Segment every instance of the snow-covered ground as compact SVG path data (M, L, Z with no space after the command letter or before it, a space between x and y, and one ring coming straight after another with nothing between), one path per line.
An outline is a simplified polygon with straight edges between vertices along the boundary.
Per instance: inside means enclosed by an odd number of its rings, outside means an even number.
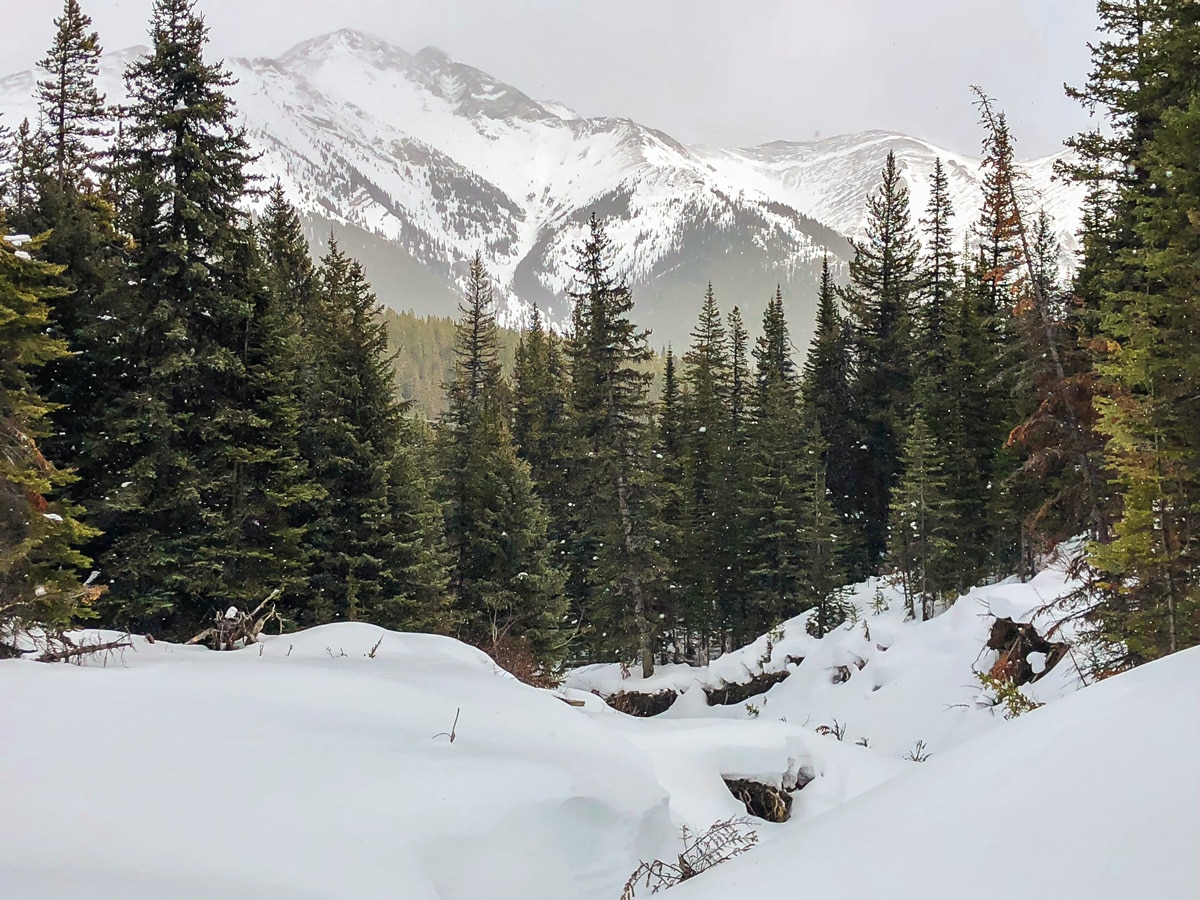
M132 648L78 665L0 662L0 790L8 811L0 820L0 898L344 898L615 900L640 860L671 859L681 850L680 825L701 831L716 820L745 813L722 778L749 778L787 787L802 780L787 824L756 823L762 847L677 889L679 896L921 896L1194 897L1200 894L1200 786L1195 761L1200 735L1200 651L1193 651L1076 693L1082 682L1070 656L1024 692L1047 706L1011 722L991 706L974 673L995 661L984 645L994 615L1024 620L1071 586L1055 568L1029 583L978 588L928 623L905 622L899 598L887 585L865 584L854 591L855 620L819 641L806 635L803 617L705 669L666 667L649 684L610 665L577 670L557 693L523 686L479 652L445 637L397 634L362 624L328 625L228 654L134 638ZM683 690L670 710L650 720L615 713L590 691ZM702 688L786 668L790 676L747 704L708 708ZM903 759L919 740L931 757L921 764ZM845 725L843 740L817 729Z
M1183 900L1200 896L1200 765L1200 648L1194 648L1093 686L1050 707L1033 711L991 736L975 739L753 852L671 890L672 900L725 900L736 897L883 898L890 900L936 900L968 897L983 900L1020 897Z

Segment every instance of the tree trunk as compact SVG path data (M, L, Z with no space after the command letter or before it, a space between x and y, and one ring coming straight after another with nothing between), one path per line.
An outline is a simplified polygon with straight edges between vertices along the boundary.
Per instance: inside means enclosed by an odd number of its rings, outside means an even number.
M625 476L622 470L617 477L617 496L624 537L624 546L627 558L630 563L630 588L634 603L634 614L636 619L639 653L644 678L651 678L654 672L654 662L644 596L640 577L632 563L634 554L632 520L629 508Z

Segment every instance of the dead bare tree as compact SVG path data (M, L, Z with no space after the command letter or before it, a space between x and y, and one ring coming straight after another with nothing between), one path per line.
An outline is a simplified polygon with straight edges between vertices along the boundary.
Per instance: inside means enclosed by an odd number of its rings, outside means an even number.
M283 592L277 588L250 613L244 613L233 608L223 613L219 611L214 615L214 624L186 641L185 645L205 644L216 650L233 650L256 642L267 625L272 622L277 623L281 634L283 630L283 617L277 612L274 602Z

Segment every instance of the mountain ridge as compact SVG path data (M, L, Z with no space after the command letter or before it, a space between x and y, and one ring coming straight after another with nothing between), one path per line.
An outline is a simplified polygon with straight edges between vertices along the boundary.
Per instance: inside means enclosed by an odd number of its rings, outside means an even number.
M396 308L443 316L474 252L482 252L496 281L497 313L502 324L519 328L536 304L559 327L569 320L572 253L593 210L607 218L617 265L634 287L638 317L655 330L655 344L684 343L707 281L713 281L725 306L741 303L751 321L776 284L783 286L798 345L810 331L819 262L827 251L840 271L852 252L847 238L862 236L865 197L874 187L887 150L894 150L913 197L914 220L922 212L934 156L947 162L960 233L978 213L978 160L908 135L876 130L809 141L774 141L743 149L688 146L659 129L620 116L583 117L539 100L431 45L413 53L361 30L343 29L304 40L277 57L230 57L224 62L238 81L231 91L265 180L278 180L314 230L325 227L352 232L373 253L397 258L366 262L369 271L424 271L428 277L375 281L382 300ZM1025 162L1032 188L1044 196L1067 250L1072 251L1082 193L1050 179L1054 157ZM32 113L32 72L0 78L0 109L10 123ZM124 95L120 71L145 48L135 47L105 54L100 83L112 102Z

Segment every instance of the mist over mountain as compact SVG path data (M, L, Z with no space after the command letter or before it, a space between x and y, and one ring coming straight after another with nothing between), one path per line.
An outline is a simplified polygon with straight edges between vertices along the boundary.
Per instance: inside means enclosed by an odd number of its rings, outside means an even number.
M573 250L592 211L607 218L619 266L634 287L639 321L654 330L654 345L684 344L707 282L712 281L723 306L741 305L752 323L776 285L782 285L798 346L808 338L820 260L827 251L839 266L851 257L850 239L862 234L865 203L889 150L894 151L912 195L914 219L924 207L934 158L942 157L950 177L957 227L964 232L977 215L980 198L978 160L905 135L875 131L804 142L774 142L751 148L688 147L655 128L624 118L582 118L560 103L542 102L431 46L414 54L359 31L343 30L306 40L276 59L227 59L237 83L232 91L265 182L279 181L304 215L314 244L333 234L366 264L380 298L395 309L452 316L468 259L479 250L497 282L497 311L502 324L520 327L536 304L553 323L563 324L569 316ZM1052 213L1065 248L1074 250L1082 191L1052 180L1053 157L1025 162L1030 196ZM10 124L32 114L33 72L21 72L0 80L0 110ZM100 83L113 103L123 96L122 70L146 48L134 47L106 54ZM780 122L780 132L796 130L795 123Z

